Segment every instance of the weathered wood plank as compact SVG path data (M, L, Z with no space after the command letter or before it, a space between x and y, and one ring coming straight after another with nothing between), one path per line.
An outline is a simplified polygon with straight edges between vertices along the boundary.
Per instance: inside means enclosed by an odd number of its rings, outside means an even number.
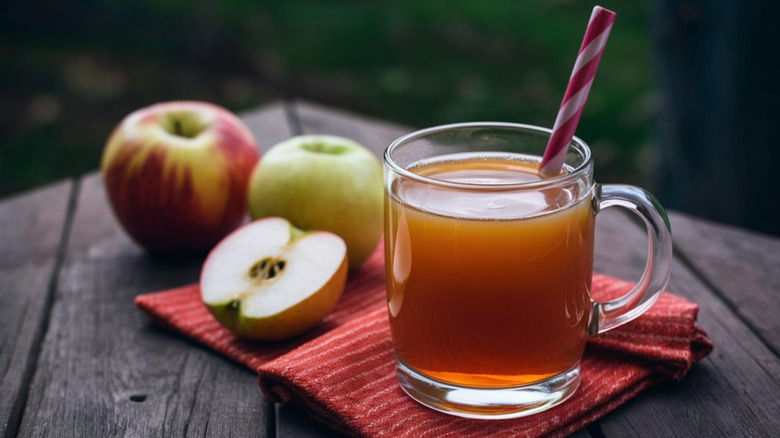
M84 179L79 196L70 239L37 369L20 429L20 436L82 437L87 436L272 436L266 425L273 424L272 409L259 390L254 373L207 350L157 327L133 307L133 298L140 293L173 287L197 281L202 258L178 259L150 257L130 242L113 217L106 200L100 176L94 174ZM261 144L276 142L271 136L287 123L278 105L249 117L250 126Z
M254 135L261 153L265 153L276 144L288 138L294 134L289 122L287 103L279 103L266 107L245 113L241 115L241 119L246 123Z
M0 205L0 437L15 435L27 397L28 386L32 377L51 302L51 292L58 265L58 254L67 220L69 201L72 195L73 183L68 181L4 200Z
M777 413L780 409L780 361L722 301L679 260L675 259L672 276L668 290L697 302L700 306L699 321L715 343L715 351L692 370L681 383L668 383L644 392L600 421L599 428L605 436L677 437L682 436L778 436L780 429ZM624 217L608 211L599 215L596 266L597 270L616 276L637 280L643 266L647 240L642 230ZM676 229L676 235L686 234L685 230Z
M334 438L343 436L344 435L331 430L308 418L306 414L296 406L287 404L277 404L276 409L276 436L280 438Z
M780 238L748 231L693 218L679 213L673 213L669 215L673 226L675 246L678 253L689 267L705 278L709 284L759 337L765 342L776 355L780 356L780 284Z
M295 102L293 115L298 118L303 134L325 134L342 136L357 141L373 151L380 158L392 141L401 136L412 131L410 128L357 115L305 102Z

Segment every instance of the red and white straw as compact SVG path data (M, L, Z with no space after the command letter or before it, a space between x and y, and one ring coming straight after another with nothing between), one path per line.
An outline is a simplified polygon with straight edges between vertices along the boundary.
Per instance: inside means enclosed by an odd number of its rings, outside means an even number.
M587 98L601 57L612 27L616 14L597 5L593 10L564 96L556 118L553 130L540 165L539 173L543 176L553 176L559 174L564 162L568 147L574 134Z

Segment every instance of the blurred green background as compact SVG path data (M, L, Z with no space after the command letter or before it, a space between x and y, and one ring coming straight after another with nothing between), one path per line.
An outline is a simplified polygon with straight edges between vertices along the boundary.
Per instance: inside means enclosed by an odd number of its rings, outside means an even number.
M112 128L129 112L155 102L177 99L208 100L238 112L284 98L303 98L416 127L470 120L519 121L551 127L594 2L566 0L484 1L407 1L377 2L290 0L277 2L181 0L46 1L8 2L0 7L0 176L0 198L51 181L98 169L101 150ZM619 13L577 134L591 144L598 159L597 176L600 181L646 184L655 158L650 133L657 100L652 93L648 1L604 1L600 4Z

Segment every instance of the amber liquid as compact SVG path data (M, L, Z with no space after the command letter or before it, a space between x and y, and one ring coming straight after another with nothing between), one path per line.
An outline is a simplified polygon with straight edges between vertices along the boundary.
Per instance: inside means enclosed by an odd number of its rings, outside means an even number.
M391 181L386 200L386 272L389 316L395 352L399 360L417 372L437 380L462 386L490 388L516 386L539 381L566 371L577 363L585 347L593 257L594 215L590 206L590 188L574 186L528 192L496 190L468 191L444 188L406 179ZM409 168L415 173L439 180L485 184L539 181L537 161L502 158L485 158L461 154L456 158L425 162Z

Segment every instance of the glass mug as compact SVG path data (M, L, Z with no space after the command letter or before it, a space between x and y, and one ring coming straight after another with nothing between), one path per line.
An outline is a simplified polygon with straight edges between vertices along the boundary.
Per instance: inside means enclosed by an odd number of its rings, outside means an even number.
M580 382L579 364L587 339L637 318L655 302L668 282L672 250L669 221L658 201L643 189L622 185L600 185L593 182L593 159L587 144L575 137L572 141L560 175L543 179L536 174L551 130L522 124L480 122L445 125L414 132L395 140L384 153L385 192L385 257L388 311L400 387L412 398L433 409L468 418L495 419L519 417L539 412L561 403L575 392ZM601 209L612 206L625 207L644 219L649 235L649 253L643 277L627 295L608 302L594 302L590 297L593 257L595 216Z

